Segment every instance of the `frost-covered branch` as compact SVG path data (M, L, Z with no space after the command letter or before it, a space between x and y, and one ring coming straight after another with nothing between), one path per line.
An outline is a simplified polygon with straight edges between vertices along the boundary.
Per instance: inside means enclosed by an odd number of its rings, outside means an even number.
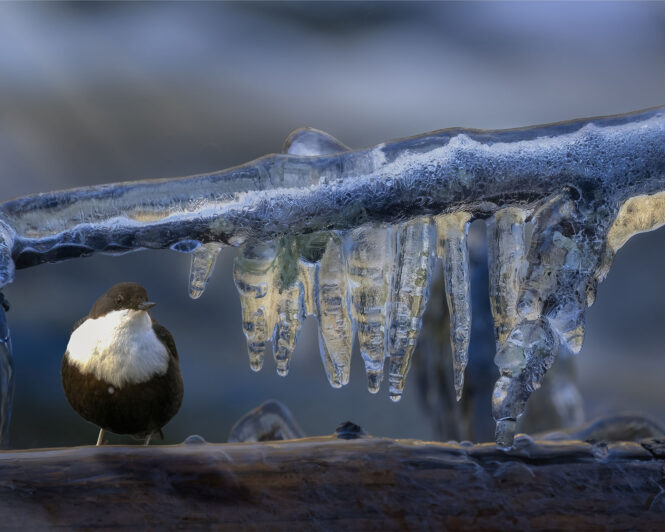
M303 317L311 314L319 318L321 354L330 383L335 387L348 383L351 348L356 335L367 371L369 391L378 392L387 357L391 399L400 399L427 300L436 257L443 261L451 318L456 390L461 393L470 331L469 281L466 230L473 218L489 218L491 303L496 327L497 363L502 374L495 388L493 404L499 442L508 446L530 393L537 387L559 352L578 352L584 335L584 310L593 302L597 283L604 278L614 255L630 236L665 224L665 107L631 114L502 131L451 129L390 142L362 150L351 150L332 137L314 130L298 130L287 141L283 154L270 155L225 171L192 177L120 183L24 197L0 205L0 286L12 282L14 269L96 253L117 253L149 248L169 248L192 253L191 296L201 295L222 245L242 245L233 271L243 307L243 324L253 369L261 369L265 344L272 340L278 372L285 375Z
M484 217L508 205L526 205L574 187L581 193L596 191L605 195L611 208L617 206L631 196L665 190L665 107L632 114L502 131L450 129L386 143L371 148L312 157L287 154L272 154L229 170L185 178L147 180L81 188L24 197L0 204L0 219L3 223L0 283L5 284L12 280L10 257L18 268L100 252L123 252L147 248L188 247L192 241L216 241L235 245L249 238L264 240L285 234L302 234L324 229L351 229L369 221L392 222L412 217L461 210Z

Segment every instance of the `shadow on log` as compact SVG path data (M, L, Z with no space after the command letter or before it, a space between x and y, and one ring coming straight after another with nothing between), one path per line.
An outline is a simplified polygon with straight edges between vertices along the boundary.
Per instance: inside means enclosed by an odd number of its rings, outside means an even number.
M0 515L5 528L174 528L341 529L384 530L410 528L495 530L500 529L658 529L665 520L665 442L661 440L592 444L576 441L534 441L527 436L518 436L513 451L501 451L493 444L462 444L367 438L344 440L332 436L279 442L219 444L205 444L201 438L189 438L193 444L149 447L108 446L0 452Z

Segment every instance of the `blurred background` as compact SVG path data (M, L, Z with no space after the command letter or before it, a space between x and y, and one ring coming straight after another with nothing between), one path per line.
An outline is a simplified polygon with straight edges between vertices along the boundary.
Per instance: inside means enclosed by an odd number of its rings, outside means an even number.
M665 104L665 3L270 3L0 3L0 199L64 188L126 180L186 175L226 168L281 149L284 138L296 127L307 125L327 131L354 148L446 127L506 128L580 117L619 113ZM432 438L432 424L420 405L415 377L408 378L403 401L393 405L384 388L376 397L367 393L360 356L355 352L350 385L335 391L327 384L318 353L315 322L307 319L287 378L277 377L270 356L260 374L250 372L240 320L240 306L230 273L234 250L224 250L205 294L196 302L187 296L189 256L169 251L142 252L118 257L101 256L18 271L14 283L4 291L13 307L8 315L14 341L16 390L11 442L14 448L94 443L98 431L69 409L60 385L59 368L73 322L87 313L93 301L116 282L130 280L144 284L157 305L153 315L172 331L180 352L186 391L182 410L165 429L167 444L180 441L196 432L210 441L225 441L232 425L242 414L270 397L284 401L308 435L329 434L339 422L351 419L376 436ZM665 422L665 355L665 231L635 236L620 252L587 317L587 337L578 361L578 378L588 417L619 410L641 410Z

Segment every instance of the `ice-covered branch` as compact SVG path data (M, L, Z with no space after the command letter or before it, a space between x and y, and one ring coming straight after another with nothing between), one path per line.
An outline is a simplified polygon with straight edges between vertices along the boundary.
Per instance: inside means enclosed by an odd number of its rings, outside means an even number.
M124 252L145 248L166 248L172 246L191 251L200 242L216 241L236 245L249 238L264 240L287 234L302 234L324 229L349 229L367 222L393 222L415 216L463 210L483 217L509 205L527 205L574 187L582 194L596 193L605 195L609 209L615 209L629 197L665 190L665 107L632 114L503 131L451 129L381 144L371 148L317 156L284 154L269 155L229 170L185 178L146 180L74 189L24 197L1 204L0 283L5 284L12 280L12 262L19 268L100 252Z
M283 154L270 155L228 170L194 177L130 182L29 196L0 204L0 286L12 282L14 269L96 253L117 253L149 248L167 248L192 253L190 296L200 297L222 245L242 246L233 271L243 307L243 322L253 370L261 369L266 342L272 341L278 372L286 375L303 317L314 314L320 322L321 354L330 383L335 387L348 383L351 348L356 334L367 371L369 391L378 391L387 357L391 399L400 399L426 303L436 257L443 259L458 396L461 391L470 331L469 281L466 233L469 222L478 217L490 219L490 291L501 377L495 387L493 404L499 442L508 446L530 393L537 388L558 352L578 352L584 335L584 311L594 300L597 283L605 276L615 253L631 235L665 224L665 107L631 114L502 131L450 129L355 150L316 130L299 130L287 139Z

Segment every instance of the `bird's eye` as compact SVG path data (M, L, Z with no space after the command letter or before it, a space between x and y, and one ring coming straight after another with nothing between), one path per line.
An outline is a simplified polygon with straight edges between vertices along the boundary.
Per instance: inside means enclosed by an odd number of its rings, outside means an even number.
M117 296L115 300L117 304L118 303L122 303L123 299L123 297L121 296Z

